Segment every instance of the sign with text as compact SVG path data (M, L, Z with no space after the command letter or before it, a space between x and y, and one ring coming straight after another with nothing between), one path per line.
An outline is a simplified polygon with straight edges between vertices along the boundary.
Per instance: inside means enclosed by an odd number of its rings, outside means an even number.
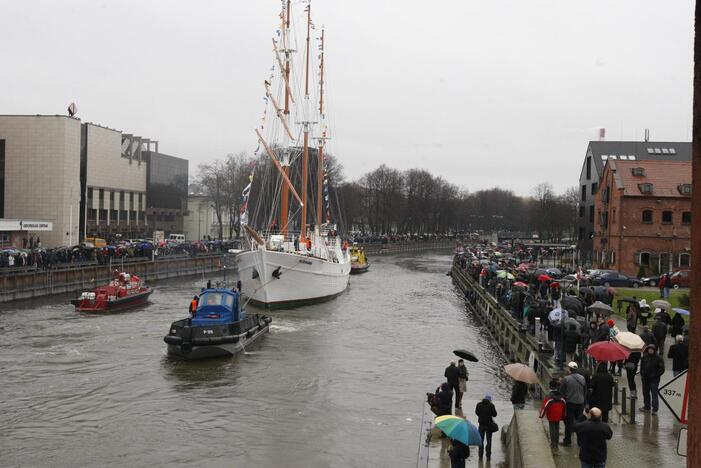
M687 424L688 390L687 369L660 387L658 393L661 399L672 412L677 419L683 424Z
M9 232L18 231L53 231L53 222L50 221L34 220L4 219L0 219L0 231L5 231Z

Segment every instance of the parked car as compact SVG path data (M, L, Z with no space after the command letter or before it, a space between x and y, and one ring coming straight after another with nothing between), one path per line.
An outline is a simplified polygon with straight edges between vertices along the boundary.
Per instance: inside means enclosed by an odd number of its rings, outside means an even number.
M688 288L689 286L690 270L680 270L670 275L670 282L673 288L677 289L681 287L684 288Z
M659 283L660 275L652 275L654 276L645 277L641 278L641 282L642 281L644 286L656 287Z
M631 277L621 273L613 272L603 274L595 278L594 283L596 285L602 285L607 287L611 286L620 287L630 287L637 288L643 285L643 282L635 277Z

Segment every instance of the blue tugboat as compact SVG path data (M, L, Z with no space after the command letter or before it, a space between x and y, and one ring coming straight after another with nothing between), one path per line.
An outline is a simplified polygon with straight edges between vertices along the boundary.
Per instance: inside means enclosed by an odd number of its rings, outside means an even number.
M217 287L202 290L198 298L196 310L192 316L172 323L169 334L163 338L168 346L168 355L188 360L193 360L225 356L232 356L260 338L268 331L271 318L260 314L247 314L240 304L241 293L235 289Z

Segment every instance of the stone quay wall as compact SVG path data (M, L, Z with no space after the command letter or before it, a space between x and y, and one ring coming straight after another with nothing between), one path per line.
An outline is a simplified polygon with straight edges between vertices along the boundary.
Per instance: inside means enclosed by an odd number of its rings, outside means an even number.
M51 295L55 294L78 293L109 282L115 269L121 270L123 264L116 262L111 264L82 266L57 270L49 270L35 271L0 276L0 303ZM233 256L229 254L202 254L193 257L171 258L163 258L153 261L145 259L141 261L131 261L124 264L124 270L147 280L157 280L183 276L204 274L221 271L225 268L231 268L233 273Z

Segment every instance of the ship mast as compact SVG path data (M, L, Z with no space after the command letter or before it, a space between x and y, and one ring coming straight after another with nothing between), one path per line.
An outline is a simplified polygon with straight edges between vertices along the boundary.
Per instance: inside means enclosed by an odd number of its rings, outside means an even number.
M318 143L317 178L317 198L316 215L317 223L321 226L324 222L322 216L323 194L324 164L324 155L323 151L326 138L326 130L323 124L323 111L324 67L324 30L322 27L320 46L321 55L320 56L320 85L319 108L319 112L322 125L322 131L321 136L317 138Z
M290 56L289 37L291 0L287 0L286 8L283 12L282 23L282 38L285 57L285 62L284 75L286 84L285 88L284 113L285 118L289 120L289 104L291 95L289 86L290 70ZM286 239L288 230L289 198L289 191L287 185L282 184L281 189L280 224L280 232ZM289 152L283 159L282 169L283 171L283 178L289 179Z
M305 242L307 231L307 206L309 151L309 135L310 121L306 119L303 123L303 136L304 142L302 172L302 189L301 228L300 239ZM311 10L310 2L307 6L307 24L305 70L305 115L309 109L308 105L309 99L309 73L310 51ZM304 118L309 119L308 114Z

